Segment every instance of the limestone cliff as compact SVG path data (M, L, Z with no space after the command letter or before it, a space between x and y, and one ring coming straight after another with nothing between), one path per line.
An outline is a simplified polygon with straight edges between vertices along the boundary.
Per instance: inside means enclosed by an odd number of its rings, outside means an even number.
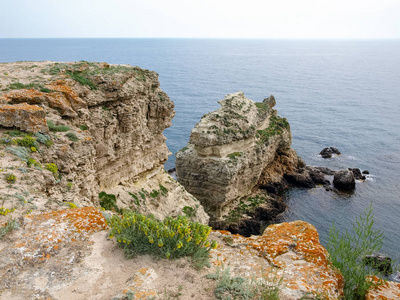
M215 217L219 217L226 214L239 199L250 194L252 190L260 181L262 174L268 174L272 181L282 179L284 171L291 171L297 168L299 161L295 152L290 146L292 138L289 124L286 119L278 116L274 108L276 99L272 96L260 103L256 103L245 97L242 91L234 94L227 95L224 100L219 101L221 108L204 116L191 132L189 143L176 154L176 166L178 181L192 194L201 201L209 214Z
M208 218L201 205L164 171L163 166L169 154L162 131L169 126L174 115L174 104L161 89L157 73L126 65L110 65L106 63L77 62L73 63L33 62L21 62L9 64L0 64L0 164L0 188L5 209L19 209L23 211L54 207L69 201L79 206L98 205L99 192L115 195L116 206L136 209L144 213L152 213L159 217L182 214L185 206L193 210L192 217L201 222L207 222ZM11 175L16 176L15 184L6 179Z

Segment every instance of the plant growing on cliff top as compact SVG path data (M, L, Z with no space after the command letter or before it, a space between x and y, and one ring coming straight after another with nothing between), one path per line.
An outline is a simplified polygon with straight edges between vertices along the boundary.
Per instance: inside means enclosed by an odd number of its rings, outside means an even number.
M17 179L17 178L14 174L10 174L6 176L6 181L9 183L15 183Z
M57 168L56 164L52 163L49 163L45 165L46 169L50 171L51 173L56 174L58 173L58 166Z
M121 214L123 213L123 210L118 207L116 203L116 196L113 194L108 194L104 192L100 192L98 196L99 196L99 198L100 206L106 210L114 211Z
M36 143L36 139L29 135L25 135L22 139L16 139L17 144L20 146L31 148L31 147L35 147L37 145Z
M208 241L208 236L211 231L211 227L197 223L190 222L185 216L179 216L176 218L168 217L161 221L157 220L154 216L147 217L142 214L134 212L125 212L122 217L115 215L108 220L108 224L111 228L110 237L115 237L120 247L123 248L127 257L133 257L140 254L149 254L163 258L172 259L187 256L191 256L196 267L200 268L208 264L209 252L211 248L216 248L218 244L214 241Z
M79 140L79 139L76 134L72 132L68 132L68 133L64 135L70 139L68 140L75 142Z
M372 202L369 207L365 209L364 214L357 218L353 226L353 233L350 234L347 230L341 236L334 223L330 230L327 248L330 256L330 260L335 267L339 269L344 277L345 283L344 291L345 299L363 299L368 290L373 287L382 284L382 282L375 282L366 279L368 275L377 275L377 271L374 270L372 266L366 266L363 261L363 257L380 251L384 237L382 231L373 229L374 219L372 207Z
M19 228L19 224L17 220L15 219L9 219L5 225L5 226L0 227L0 240L7 234L13 231L14 230Z

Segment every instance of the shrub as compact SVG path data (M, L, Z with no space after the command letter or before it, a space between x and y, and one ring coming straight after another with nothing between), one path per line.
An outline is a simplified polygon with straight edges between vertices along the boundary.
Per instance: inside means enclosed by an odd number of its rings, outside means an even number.
M108 224L111 228L110 237L115 236L119 246L123 248L127 257L133 257L139 254L149 254L163 258L172 259L187 256L191 256L196 267L200 268L208 263L208 256L211 248L216 248L217 243L208 241L208 236L211 231L211 227L197 223L189 222L187 218L183 216L179 216L176 218L168 217L161 221L154 218L154 216L147 217L141 214L134 212L125 212L122 217L115 215L110 218Z
M46 169L53 173L54 174L58 173L58 166L57 168L56 164L52 163L49 163L45 165Z
M10 220L9 219L5 225L6 226L1 227L0 230L0 240L7 234L13 231L14 230L19 228L19 224L17 220L13 219Z
M196 215L196 210L194 208L187 206L186 205L183 209L183 212L187 217L192 218L190 217L195 217Z
M35 135L37 142L38 142L47 146L47 147L51 147L49 146L53 145L53 140L52 142L51 137L45 134L40 133L36 133L33 135Z
M88 126L84 124L82 125L80 125L79 128L83 131L88 130Z
M16 209L14 208L10 210L11 209L4 209L4 207L0 207L0 215L6 216L8 214L14 211Z
M77 205L75 203L69 202L64 203L69 206L70 209L73 209L77 207Z
M27 149L23 147L6 147L7 151L18 157L24 161L27 162L29 159L29 153Z
M68 140L75 142L79 140L79 139L76 135L76 134L72 132L68 132L68 133L64 135L66 136L70 139Z
M159 191L153 189L150 193L150 197L155 198L157 198L160 193L159 192Z
M16 139L17 145L24 147L29 147L27 148L34 147L35 145L36 139L29 135L25 135L22 139Z
M36 147L31 147L31 152L37 152L37 151Z
M345 299L363 299L367 291L372 287L381 284L381 281L377 282L366 280L367 276L372 274L377 276L377 271L373 269L375 266L365 266L363 259L366 255L369 255L379 251L383 243L383 231L373 229L374 221L372 207L372 202L369 208L365 209L364 214L357 218L353 226L353 233L351 234L346 230L344 234L340 235L334 223L330 230L327 247L330 256L330 260L335 267L339 269L344 277L345 282L344 291Z
M65 73L71 77L71 78L80 83L87 86L92 90L96 90L97 88L97 87L90 78L86 74L82 72L72 71L68 71Z
M229 154L226 156L230 159L235 160L236 158L241 156L243 154L240 152L234 152Z
M53 121L49 120L47 122L48 127L50 131L59 132L66 132L70 130L70 127L65 125L55 125L55 123Z
M9 183L15 183L17 179L17 178L14 174L10 174L6 176L6 181Z
M32 167L33 166L41 168L39 167L41 167L40 163L39 163L35 160L31 158L29 160L28 158L27 165L28 167Z
M106 210L114 211L118 213L122 213L124 211L116 205L116 196L112 194L108 194L104 192L100 192L98 196L99 196L100 201L100 206Z
M6 132L5 133L12 137L22 137L26 135L26 133L20 130L16 129L15 130L11 130Z

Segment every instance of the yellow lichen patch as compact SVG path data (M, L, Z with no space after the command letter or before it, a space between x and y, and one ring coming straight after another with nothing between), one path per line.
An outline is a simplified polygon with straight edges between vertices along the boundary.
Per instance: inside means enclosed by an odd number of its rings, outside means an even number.
M365 298L365 300L370 300L375 299L384 300L388 299L389 300L396 299L400 299L400 283L391 281L386 281L385 283L381 282L382 284L369 291ZM376 283L380 280L378 277L374 276L372 277L367 279L367 280L371 280L375 282Z

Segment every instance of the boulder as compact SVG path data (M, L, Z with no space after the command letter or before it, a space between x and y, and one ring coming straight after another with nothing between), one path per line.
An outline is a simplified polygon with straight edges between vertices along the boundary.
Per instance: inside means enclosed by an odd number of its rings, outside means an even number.
M15 105L0 105L0 125L4 127L15 127L25 131L34 133L38 132L47 133L49 130L45 119L46 115L44 109L36 105L30 105L26 103L22 103Z
M307 188L311 188L315 187L315 184L310 175L308 172L304 172L300 173L293 173L285 174L284 177L288 182L294 186Z
M349 171L353 172L354 178L358 180L365 180L366 178L366 177L362 175L361 170L357 168L348 168Z
M375 276L372 276L368 278L376 283L380 282L381 280L381 284L375 287L370 289L365 297L365 300L382 299L400 299L400 282L388 281L383 282L382 280Z
M369 174L370 174L368 170L365 170L361 173L366 175Z
M378 253L376 254L366 255L363 260L366 265L369 265L381 272L387 275L392 273L392 271L391 258L385 255Z
M343 191L353 191L355 188L355 180L353 172L352 172L348 170L340 170L336 172L335 171L334 177L333 184L336 189Z
M341 153L337 148L333 147L326 147L328 148L324 148L320 153L320 155L324 158L331 158L333 154L340 155Z

